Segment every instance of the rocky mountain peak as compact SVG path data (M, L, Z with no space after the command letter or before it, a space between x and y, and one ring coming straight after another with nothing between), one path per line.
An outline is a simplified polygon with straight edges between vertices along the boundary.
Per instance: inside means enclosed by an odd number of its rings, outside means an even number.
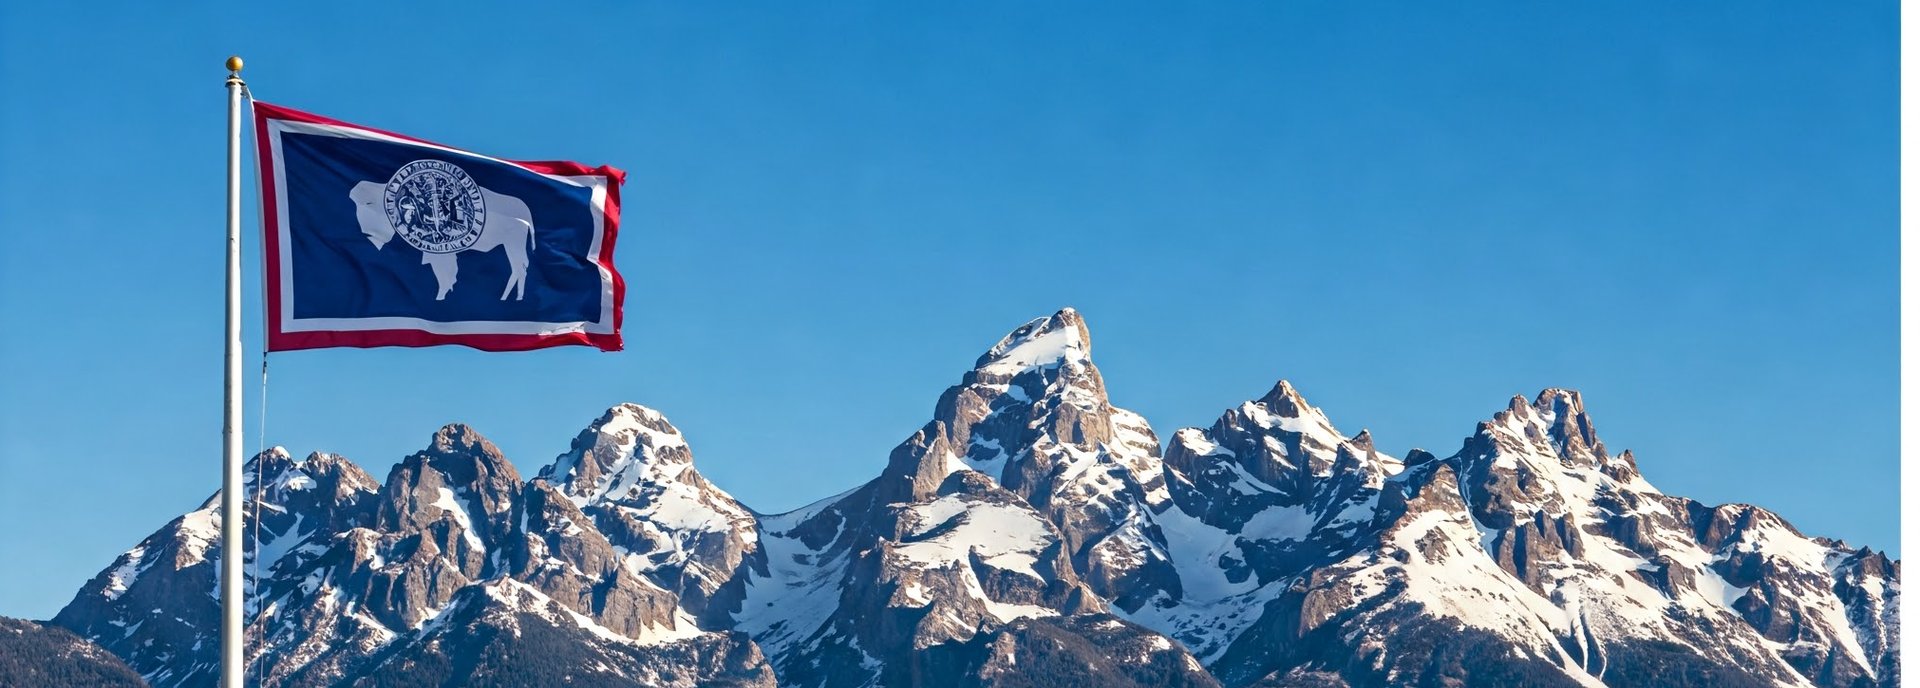
M367 515L381 484L356 464L336 454L315 452L296 462L283 448L275 447L256 456L244 469L250 518L257 518L257 527L248 533L248 538L259 537L258 545L266 550L260 565L269 567L286 551L287 545L311 533L337 530L358 525ZM217 514L218 493L202 508Z
M1241 495L1260 503L1295 504L1311 498L1321 482L1340 473L1361 473L1362 481L1376 485L1379 478L1398 471L1399 462L1377 456L1369 430L1350 438L1340 433L1323 411L1307 402L1291 383L1281 379L1266 395L1226 411L1209 429L1177 431L1168 452L1168 461L1190 479L1204 483L1225 480L1224 484L1239 485L1228 498L1242 502Z
M310 491L318 487L329 492L343 482L348 483L347 488L358 487L378 488L378 483L350 463L336 457L315 453L296 461L285 448L276 446L258 453L246 460L242 467L243 478L246 485L244 499L253 499L256 495L255 484L264 486L264 500L277 503L289 493ZM221 493L217 490L202 503L202 508L218 508ZM319 478L328 478L327 484L322 486Z
M1091 340L1084 318L1070 306L1046 317L1036 318L1011 331L975 362L976 371L988 377L1009 378L1027 370L1053 368L1072 362L1084 363L1090 359Z
M308 486L307 481L297 479L304 477L299 465L283 447L274 446L254 455L242 464L242 475L246 485L243 498L250 499L255 495L256 478L271 491L278 486L284 490L284 483L292 482L301 486ZM201 505L200 509L218 509L221 499L221 490L215 490Z
M293 468L298 462L294 460L288 450L280 446L273 446L249 458L244 466L250 474L256 470L264 474L274 474Z
M352 502L379 490L380 483L356 464L336 454L313 452L303 459L295 460L283 447L273 447L253 457L242 467L247 486L246 500L256 499L279 508L300 510L317 505L338 506ZM220 498L217 491L203 507L216 507Z
M1533 407L1546 422L1550 436L1561 449L1563 456L1592 456L1604 461L1607 456L1605 447L1599 438L1578 391L1555 388L1549 388L1542 391L1533 402Z
M1596 430L1579 392L1560 388L1549 388L1542 391L1530 402L1522 395L1511 397L1507 408L1477 426L1475 436L1469 439L1462 455L1491 457L1499 454L1518 460L1534 456L1543 461L1550 459L1573 467L1607 467L1621 479L1630 479L1631 465L1610 457Z
M321 452L312 452L298 464L300 471L314 481L322 494L328 495L337 502L354 494L378 492L380 482L356 464L336 454Z
M1414 448L1409 450L1402 460L1403 464L1408 468L1414 468L1424 464L1438 460L1436 456L1430 452L1419 448Z
M1310 413L1317 413L1318 409L1310 406L1289 380L1281 379L1264 395L1254 402L1264 407L1271 413L1285 418L1297 418Z
M1466 439L1460 451L1446 461L1454 465L1476 517L1490 527L1503 528L1538 513L1554 518L1578 510L1596 498L1596 487L1591 481L1601 479L1597 472L1635 492L1653 492L1630 464L1610 459L1599 439L1578 391L1548 387L1531 400L1515 394L1504 409L1477 425L1475 434Z
M402 464L417 461L445 474L451 482L464 485L481 484L493 486L517 486L521 481L521 476L499 448L470 426L458 422L444 426L433 435L429 448L412 456Z
M740 590L722 589L757 550L756 516L731 496L700 475L684 436L661 412L638 404L625 403L610 408L574 438L571 448L540 471L539 480L551 484L593 521L617 554L624 570L677 594L681 605L692 614L710 616L723 612Z
M488 575L497 564L495 556L511 529L510 513L521 489L522 477L496 446L472 428L458 423L444 426L433 437L428 447L405 458L391 470L376 502L375 525L379 530L420 533L434 545L433 552L445 553L467 579ZM432 552L421 553L424 562L432 560Z
M963 469L977 470L1019 492L1029 492L1048 482L1058 461L1094 461L1107 445L1139 446L1138 451L1157 454L1158 442L1137 415L1112 407L1099 372L1090 357L1090 338L1085 320L1076 310L1065 308L1048 317L1035 318L1008 333L975 362L975 367L939 398L932 420L894 451L888 471L888 489L906 489L914 499L931 497L948 474ZM1128 457L1121 462L1136 468L1141 463Z
M1277 430L1300 435L1319 447L1330 449L1348 440L1334 426L1325 412L1309 403L1289 380L1282 379L1267 393L1258 399L1241 405L1238 410L1239 418L1234 421L1270 430ZM1221 422L1226 423L1234 414L1229 413Z
M979 472L1042 514L1057 532L1065 553L1093 591L1114 598L1121 608L1135 607L1175 582L1164 552L1164 539L1150 521L1151 506L1166 500L1158 440L1142 417L1112 405L1098 369L1090 358L1090 338L1084 317L1070 307L1047 317L1032 319L1000 339L955 386L944 392L930 421L894 450L872 496L883 504L939 501L949 477L964 471Z
M684 474L691 480L699 475L690 470L693 460L684 437L664 415L653 409L635 403L624 403L612 407L576 436L569 451L541 469L539 477L553 483L581 503L622 498L642 483L678 480Z

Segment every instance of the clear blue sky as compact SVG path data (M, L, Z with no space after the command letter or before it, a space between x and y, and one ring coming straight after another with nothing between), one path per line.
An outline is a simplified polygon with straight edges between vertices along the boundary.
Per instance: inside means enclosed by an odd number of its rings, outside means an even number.
M153 4L6 3L0 18L0 614L46 618L119 553L218 486L224 101L220 60L238 52L259 98L507 157L609 163L630 171L618 264L629 282L627 350L483 354L459 348L296 352L274 357L268 440L298 452L340 451L380 475L447 421L471 422L531 475L607 406L628 400L660 408L688 434L702 471L759 511L787 510L869 479L979 353L1020 322L1070 304L1086 313L1115 403L1144 413L1164 438L1290 377L1348 433L1371 427L1384 448L1450 452L1511 395L1556 385L1582 389L1611 449L1633 449L1651 481L1672 494L1774 507L1808 532L1897 548L1897 7L1891 2L1789 3L1208 3L1202 8L1090 3L925 5L572 3L531 13L502 6L326 3L297 11L229 2L181 12ZM247 341L258 341L256 246L249 237Z

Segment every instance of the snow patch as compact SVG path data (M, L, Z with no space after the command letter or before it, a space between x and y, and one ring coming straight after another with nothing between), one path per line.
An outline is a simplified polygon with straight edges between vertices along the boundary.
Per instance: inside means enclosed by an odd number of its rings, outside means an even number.
M429 505L439 508L453 516L456 522L461 528L462 537L474 551L483 553L488 550L474 530L474 520L464 500L457 497L451 489L440 486L437 490L437 499Z
M1250 517L1241 528L1241 535L1249 539L1287 541L1304 540L1313 532L1317 516L1304 505L1268 507Z
M1070 357L1086 358L1088 345L1081 337L1077 327L1058 327L1048 330L1043 329L1049 318L1038 318L1006 337L988 352L983 363L975 367L979 372L1002 376L1013 376L1031 369L1057 367Z
M108 600L116 600L131 587L145 570L141 565L146 554L146 547L144 543L123 554L121 563L109 572L107 583L101 594Z
M926 539L909 541L894 550L895 555L922 568L938 568L957 562L965 563L968 552L973 552L990 565L1045 580L1033 567L1038 561L1038 552L1052 543L1053 539L1044 520L1027 509L1017 506L974 501L954 494L924 504L907 507L913 525L909 538L927 535L938 529L942 532Z

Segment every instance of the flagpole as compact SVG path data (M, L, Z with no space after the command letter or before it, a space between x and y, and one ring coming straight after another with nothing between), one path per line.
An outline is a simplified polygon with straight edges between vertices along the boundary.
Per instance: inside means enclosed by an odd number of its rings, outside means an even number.
M245 84L239 74L244 62L237 56L231 56L225 64L230 73L226 80L228 95L226 306L222 508L221 626L221 688L243 688L244 662L243 648L244 590L243 570L244 560L242 497L243 491L240 381L241 371L240 231L239 227L241 102Z

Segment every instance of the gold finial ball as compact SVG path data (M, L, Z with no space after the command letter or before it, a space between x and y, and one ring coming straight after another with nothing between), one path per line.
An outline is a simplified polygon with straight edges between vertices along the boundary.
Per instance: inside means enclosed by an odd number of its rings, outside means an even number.
M230 56L225 63L226 68L231 72L237 73L242 70L244 63L242 59L238 56Z

